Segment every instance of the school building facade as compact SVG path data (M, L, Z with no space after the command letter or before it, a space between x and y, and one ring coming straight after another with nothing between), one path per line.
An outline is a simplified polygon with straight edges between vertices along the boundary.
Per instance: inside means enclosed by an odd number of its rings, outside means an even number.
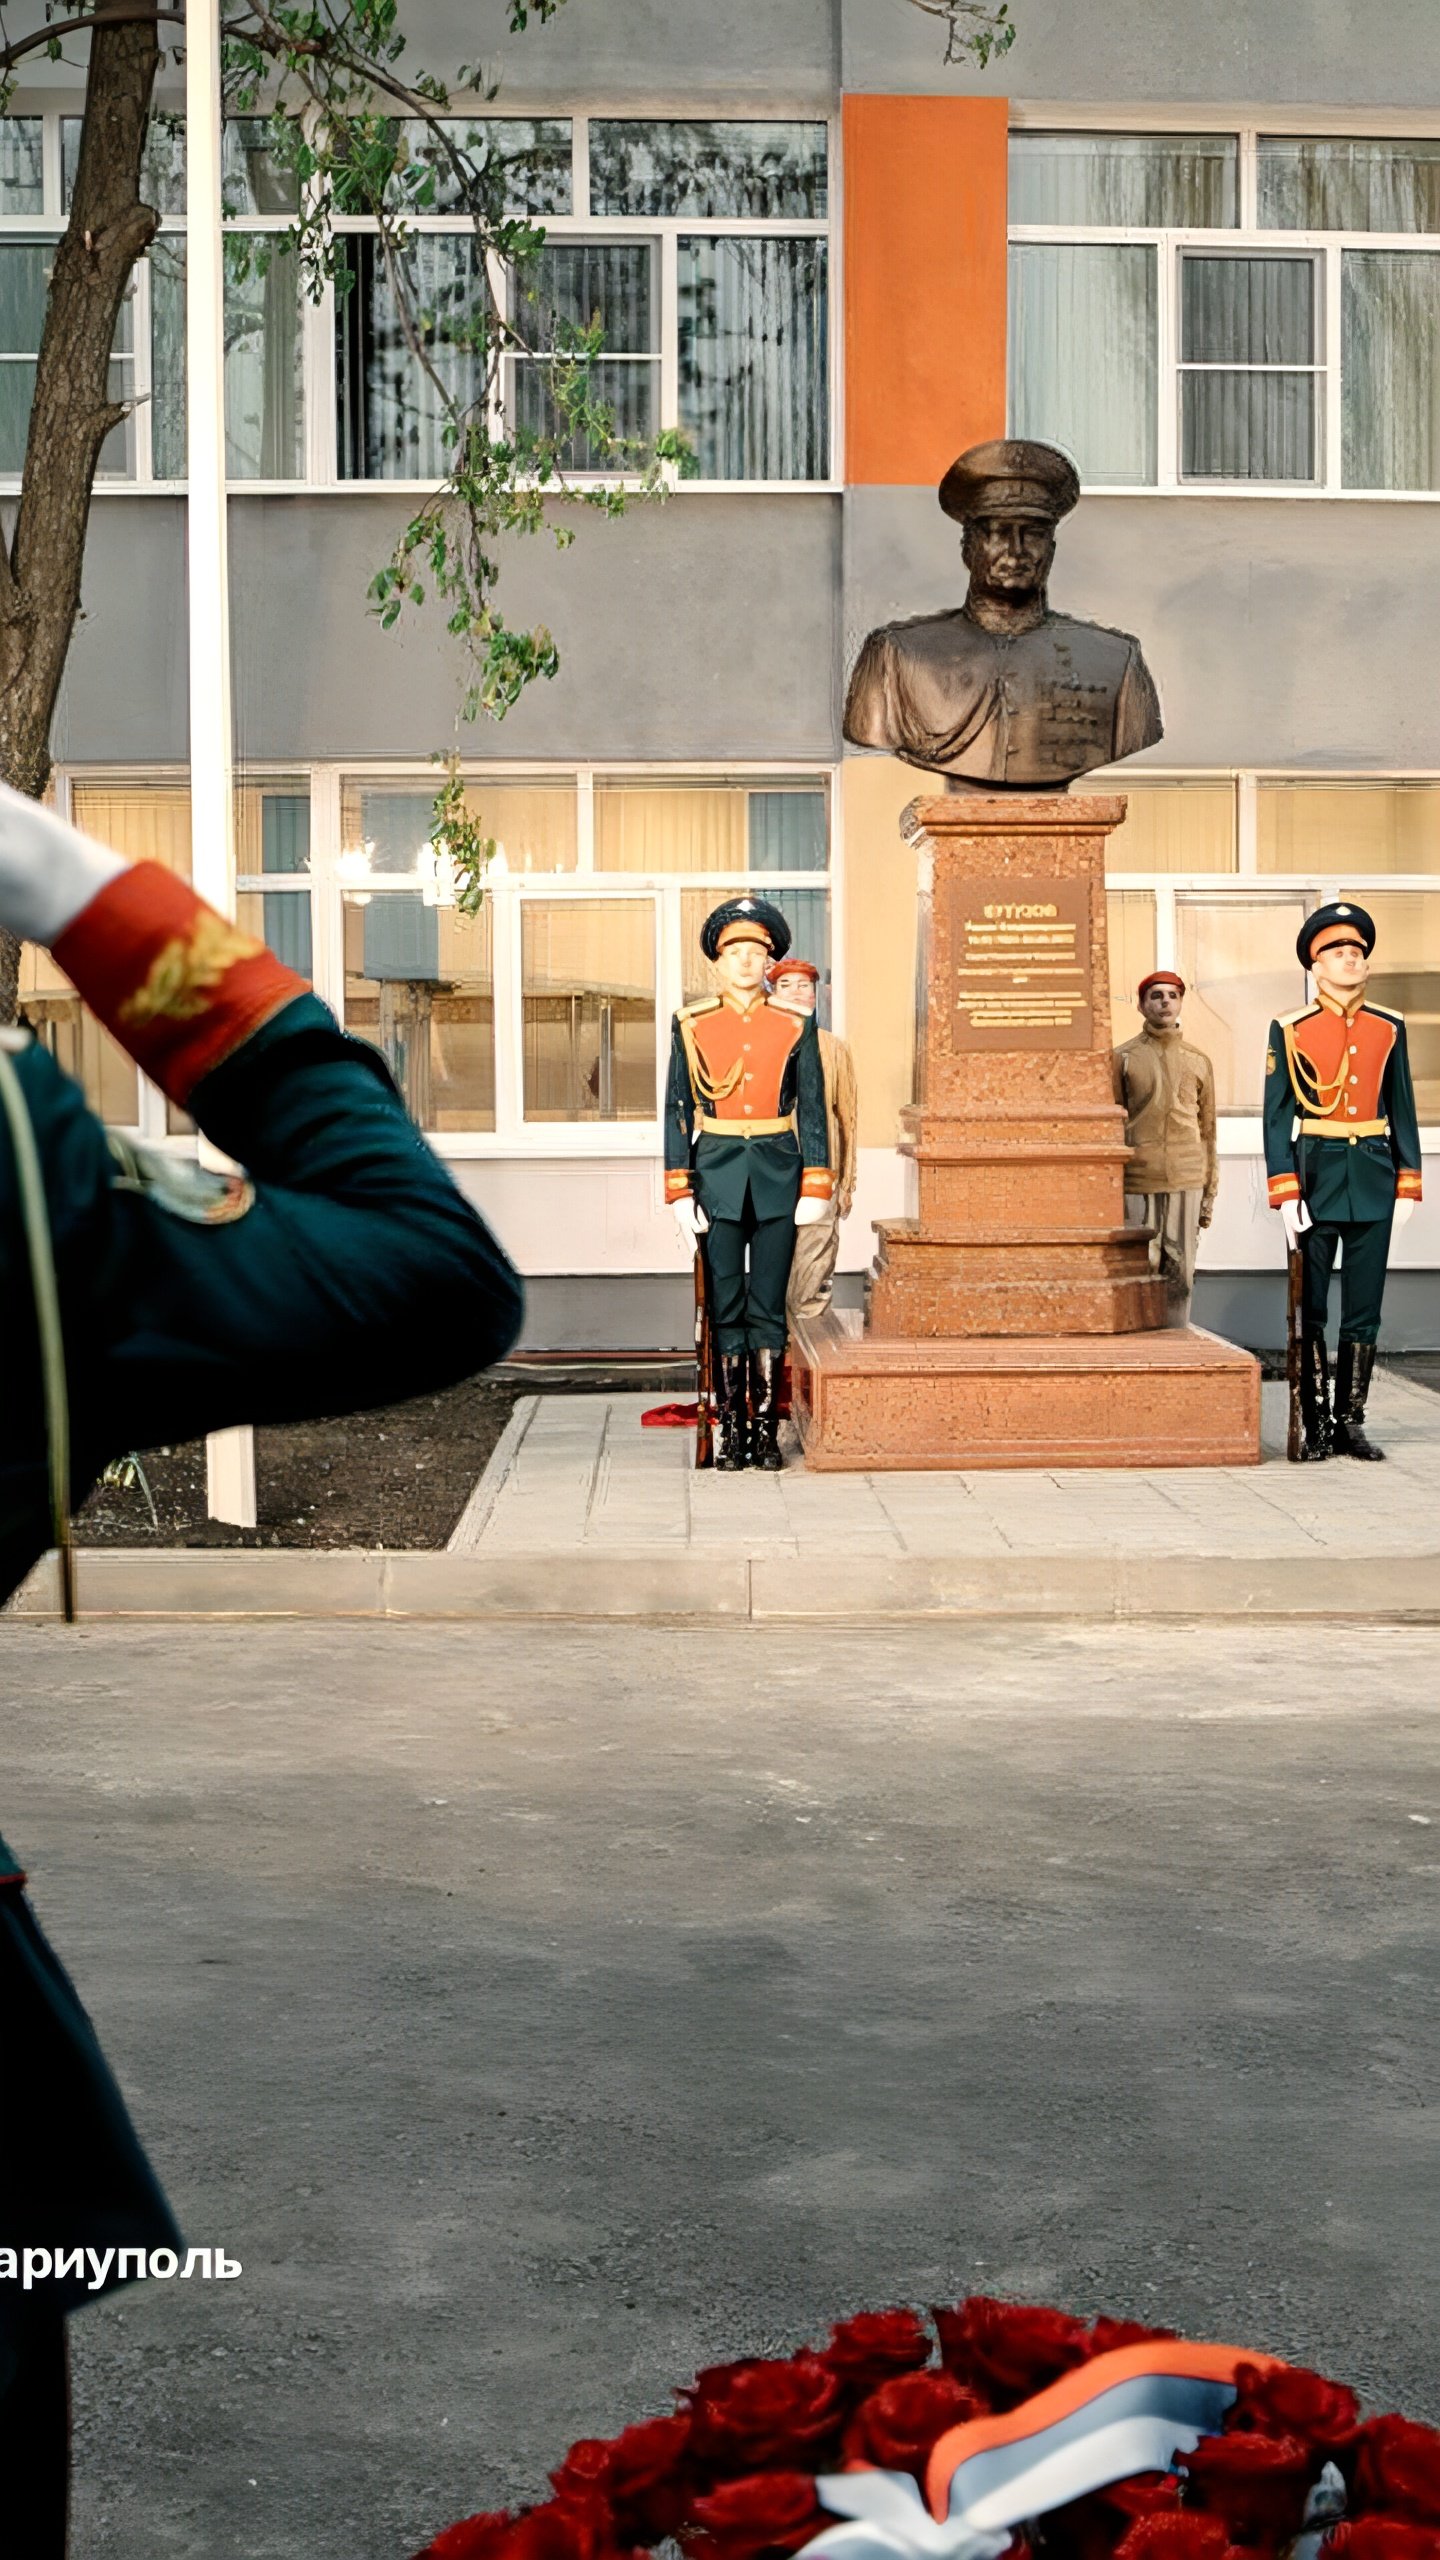
M1223 1165L1215 1222L1203 1239L1196 1317L1255 1344L1279 1335L1281 1241L1266 1203L1258 1117L1267 1021L1305 998L1293 938L1311 905L1349 894L1377 918L1376 999L1406 1012L1423 1124L1440 1149L1440 727L1434 657L1440 565L1440 72L1427 0L1392 0L1365 19L1333 0L1113 9L1096 0L1015 0L1018 42L986 71L946 64L944 26L909 0L588 0L512 39L500 1L410 0L409 58L441 71L481 52L503 76L483 115L515 205L543 222L552 305L603 316L605 389L623 423L686 429L693 468L614 523L581 515L572 549L517 542L503 566L506 619L551 627L562 663L500 726L456 727L460 673L437 613L382 634L364 597L414 499L441 469L438 427L360 223L344 304L306 302L288 263L235 256L226 320L230 588L237 769L237 904L360 1033L383 1042L413 1106L528 1277L531 1345L647 1349L689 1339L689 1272L663 1196L659 1118L672 1009L706 984L697 926L712 902L747 885L782 904L857 1060L862 1175L842 1251L842 1294L858 1299L875 1219L904 1212L907 1170L894 1142L911 1070L917 882L896 822L924 777L840 740L844 675L873 624L959 601L965 573L934 487L956 452L1008 429L1065 446L1085 492L1061 530L1053 603L1138 634L1162 695L1164 741L1107 780L1130 796L1109 874L1116 1039L1134 1029L1133 984L1157 962L1187 977L1186 1031L1216 1061ZM138 404L106 455L57 739L57 787L78 820L128 850L188 863L184 125L169 113L154 134L162 230L136 282L116 371ZM80 95L62 84L19 91L0 135L0 506L19 466L49 245L62 219ZM26 1008L116 1121L189 1144L43 961L31 959ZM426 846L436 751L458 750L496 857L480 917L450 907ZM1394 1249L1386 1337L1440 1347L1440 1201L1426 1202ZM226 136L231 232L284 229L284 184L257 124ZM436 297L464 295L469 230L442 210L423 222L414 252ZM525 364L513 364L502 397L525 415Z

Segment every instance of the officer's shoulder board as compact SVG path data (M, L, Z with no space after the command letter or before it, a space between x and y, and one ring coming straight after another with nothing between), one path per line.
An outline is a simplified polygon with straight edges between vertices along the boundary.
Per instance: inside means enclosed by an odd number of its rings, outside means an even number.
M720 1008L722 1000L718 995L708 995L680 1008L676 1019L687 1020L707 1014Z
M1282 1030L1293 1026L1318 1014L1322 1009L1317 1003L1311 1002L1294 1011L1277 1017L1277 1023Z
M1382 1007L1372 1002L1367 997L1362 1009L1393 1023L1403 1025L1405 1018L1401 1012L1394 1008Z

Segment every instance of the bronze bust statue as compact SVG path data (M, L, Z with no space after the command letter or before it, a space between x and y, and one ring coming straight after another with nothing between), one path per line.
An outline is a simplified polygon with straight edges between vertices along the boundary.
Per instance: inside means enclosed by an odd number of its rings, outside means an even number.
M1162 736L1159 703L1138 642L1126 633L1050 611L1046 591L1059 521L1079 500L1075 467L1059 449L1029 440L999 440L971 448L951 466L939 487L939 505L963 526L962 556L971 575L961 607L882 625L865 640L850 681L842 727L851 744L886 750L921 768L945 774L949 790L1064 790L1078 776L1137 752Z

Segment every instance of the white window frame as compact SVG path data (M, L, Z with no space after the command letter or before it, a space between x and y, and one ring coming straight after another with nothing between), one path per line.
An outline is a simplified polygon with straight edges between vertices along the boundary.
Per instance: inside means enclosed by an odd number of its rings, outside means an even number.
M1348 251L1397 251L1440 258L1440 233L1328 232L1264 229L1257 224L1259 141L1263 133L1369 138L1440 138L1438 115L1255 114L1089 111L1071 107L1012 109L1011 130L1135 133L1209 133L1238 138L1238 223L1214 228L1010 224L1010 243L1149 247L1157 262L1157 469L1154 481L1083 483L1095 496L1296 499L1437 505L1440 490L1365 489L1341 485L1343 398L1341 332L1343 258ZM1316 422L1317 475L1306 482L1180 476L1180 261L1186 251L1212 254L1310 256L1317 269L1317 342L1315 372L1322 386Z
M492 882L496 1074L496 1129L426 1133L439 1156L449 1161L653 1159L660 1153L670 1017L682 1001L681 892L691 886L722 896L732 875L599 872L593 866L593 791L595 779L678 781L785 779L825 785L830 813L827 870L733 876L763 893L764 885L829 890L832 1026L842 1038L847 1030L846 891L840 765L787 759L681 763L509 759L475 765L476 779L574 779L578 794L577 870L558 874L512 874ZM525 898L652 895L657 910L656 1111L653 1122L524 1122L519 911ZM1408 781L1440 785L1440 767L1411 766L1339 773L1292 767L1216 768L1146 766L1142 783L1128 767L1088 777L1092 790L1228 781L1235 787L1238 867L1234 872L1107 871L1105 888L1146 893L1154 899L1157 967L1177 965L1176 906L1187 898L1309 896L1316 905L1348 892L1440 894L1440 873L1260 872L1256 866L1258 792L1262 782L1291 782L1321 787ZM436 768L426 760L348 760L247 769L237 778L243 787L310 786L310 868L308 874L242 874L237 890L311 897L313 987L343 1020L344 976L340 863L342 782L405 782L433 790ZM54 779L57 810L68 816L74 786L88 781L189 782L187 765L57 767ZM1264 1141L1258 1113L1221 1115L1217 1139L1223 1155L1259 1159ZM167 1133L165 1097L141 1077L138 1131L148 1139L193 1154L194 1139ZM414 891L415 875L376 875L375 887ZM1440 1121L1421 1129L1424 1153L1440 1155Z
M827 242L827 469L823 476L807 480L683 479L675 466L665 466L662 476L667 493L686 496L753 494L833 494L844 489L838 458L843 451L840 395L843 373L843 320L838 117L770 101L763 116L716 110L698 118L693 105L597 105L572 114L572 213L536 217L548 242L646 240L656 243L657 313L658 399L657 429L679 427L678 244L681 236L819 238ZM720 219L674 216L598 216L589 211L588 140L591 121L732 121L824 124L827 135L827 213L823 218ZM435 487L434 482L385 478L338 480L333 378L329 403L328 474L316 484L358 493L416 495ZM470 226L453 215L414 216L408 226L417 233L466 234ZM334 294L329 285L315 312L334 349ZM336 226L345 235L375 234L376 221L357 217ZM562 114L556 107L530 109L507 96L504 115ZM578 487L615 486L615 473L571 476ZM456 115L496 113L494 107L455 108ZM499 300L504 279L492 276ZM255 489L256 483L231 483L236 489ZM619 486L635 486L634 481L619 475Z
M1105 890L1141 892L1153 897L1156 933L1155 968L1178 967L1177 912L1182 903L1236 896L1250 903L1306 896L1310 909L1349 893L1363 902L1367 893L1418 892L1440 899L1440 871L1420 874L1366 873L1358 865L1343 876L1316 867L1287 874L1257 869L1259 786L1277 781L1321 788L1404 782L1432 783L1440 792L1440 768L1413 767L1331 772L1291 767L1214 768L1145 766L1143 783L1129 768L1087 776L1087 788L1100 791L1144 790L1145 784L1216 783L1229 780L1236 794L1236 871L1160 872L1106 870ZM1218 1115L1217 1142L1221 1156L1263 1157L1263 1127L1258 1093L1254 1111ZM1422 1153L1440 1153L1440 1122L1421 1124ZM1297 1002L1303 1001L1307 982L1296 965Z
M507 873L486 883L491 912L495 1055L495 1130L427 1131L430 1142L445 1160L655 1158L661 1151L670 1021L683 1000L682 893L691 887L712 893L716 903L731 890L824 889L830 900L832 1010L837 1031L844 1028L842 839L839 821L839 767L785 758L673 763L531 759L477 762L467 779L573 780L577 790L577 869L558 873ZM524 1118L521 917L525 903L622 899L628 896L653 901L656 939L656 1080L654 1118L621 1121L531 1122ZM600 871L594 867L593 792L598 778L620 781L795 781L826 789L829 863L825 869L751 873ZM310 767L312 928L315 989L343 1020L344 982L340 863L342 783L412 782L417 791L434 792L436 771L432 762L344 760ZM366 889L414 892L415 876L367 874ZM239 887L275 886L246 875ZM246 772L246 784L269 778Z
M840 118L816 113L813 103L769 100L762 116L750 105L711 108L701 119L692 101L588 103L572 114L572 214L538 217L548 240L648 238L657 243L658 428L679 426L678 240L682 236L819 237L827 242L827 454L825 475L809 480L696 480L667 465L661 477L667 492L687 499L736 495L815 496L842 491L844 361ZM800 122L825 125L827 137L827 214L821 219L716 220L682 217L590 216L587 148L590 122L614 117L631 120ZM328 494L391 495L405 501L434 490L436 481L339 478L335 365L335 296L328 284L317 302L302 301L302 353L305 414L304 476L277 480L230 478L227 490L236 497ZM142 257L131 282L134 301L134 471L97 475L96 493L183 495L187 481L155 477L151 441L152 344L149 264ZM53 90L42 101L17 92L13 113L42 120L43 212L0 216L0 237L52 241L63 236L61 123L79 113L75 98L57 102ZM283 214L227 217L224 232L280 233L289 227ZM507 95L501 114L519 119L565 115L552 101L535 103ZM411 217L414 231L464 233L469 225L451 214ZM498 111L493 101L456 99L455 116L493 117ZM632 479L608 475L573 475L576 487L636 486ZM186 216L162 216L160 232L184 237ZM374 221L353 220L336 226L345 233L378 230ZM181 102L167 95L156 99L157 111L177 115ZM0 474L0 496L19 489L19 474Z

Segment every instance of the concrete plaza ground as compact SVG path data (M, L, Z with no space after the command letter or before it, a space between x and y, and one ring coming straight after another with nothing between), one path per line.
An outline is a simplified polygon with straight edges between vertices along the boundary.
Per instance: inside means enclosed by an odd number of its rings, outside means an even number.
M30 1866L37 1905L82 1986L190 2237L244 2261L235 2283L146 2284L76 2317L77 2556L107 2560L399 2560L445 2519L540 2490L568 2440L658 2408L701 2360L791 2347L853 2307L990 2289L1232 2334L1354 2377L1378 2403L1440 2417L1433 2271L1440 2253L1435 2141L1439 1631L1338 1625L731 1627L372 1625L45 1625L0 1629L6 1709L5 1829Z
M809 1474L792 1444L782 1474L696 1474L692 1431L641 1427L650 1396L586 1394L522 1398L445 1552L89 1549L80 1562L81 1610L99 1614L671 1619L691 1622L1004 1617L1349 1616L1440 1620L1440 1395L1389 1370L1378 1375L1368 1418L1388 1463L1290 1467L1284 1462L1285 1389L1263 1390L1263 1464L1239 1468L1168 1468L1160 1445L1152 1468ZM50 1562L36 1569L17 1605L26 1614L54 1612L57 1580Z

